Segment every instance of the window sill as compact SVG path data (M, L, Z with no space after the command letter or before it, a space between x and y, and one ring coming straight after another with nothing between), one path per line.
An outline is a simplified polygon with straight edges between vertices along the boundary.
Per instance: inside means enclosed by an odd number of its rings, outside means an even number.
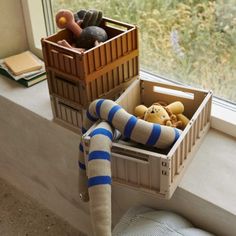
M47 82L44 81L30 88L25 88L19 85L15 82L7 78L0 76L1 81L0 82L0 94L10 100L17 103L22 106L49 120L53 120L53 116L51 111L50 100L48 92ZM213 100L212 108L211 127L223 133L236 137L236 112L228 108L221 105L217 104ZM145 79L151 80L155 80L159 79L159 80L163 81L163 79L155 77L141 71L141 77ZM29 99L33 97L35 99Z
M48 91L47 81L46 80L35 85L29 88L26 88L22 86L16 82L8 78L1 75L0 76L0 95L13 102L35 113L41 117L48 119L46 120L52 121L53 117L51 109L50 100L49 94Z
M234 137L236 137L236 111L230 109L222 105L217 104L216 101L213 100L211 120L211 127L224 133L230 135Z

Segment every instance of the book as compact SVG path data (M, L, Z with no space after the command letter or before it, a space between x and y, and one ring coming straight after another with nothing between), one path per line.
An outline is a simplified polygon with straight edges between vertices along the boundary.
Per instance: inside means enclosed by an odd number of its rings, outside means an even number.
M36 84L46 79L47 79L46 74L46 73L42 74L41 74L29 80L23 79L18 80L17 82L25 86L26 87L31 87L31 86Z
M5 65L9 68L14 75L21 75L21 74L29 72L38 70L42 68L42 64L34 54L33 54L29 51L25 51L25 52L15 55L5 58L4 61Z
M1 74L13 80L14 80L22 85L26 87L29 87L42 81L46 79L46 74L45 70L40 69L37 73L29 74L24 74L24 76L20 76L20 79L19 76L15 76L6 68L4 64L1 63L2 60L0 60L0 74ZM17 79L15 78L17 77Z

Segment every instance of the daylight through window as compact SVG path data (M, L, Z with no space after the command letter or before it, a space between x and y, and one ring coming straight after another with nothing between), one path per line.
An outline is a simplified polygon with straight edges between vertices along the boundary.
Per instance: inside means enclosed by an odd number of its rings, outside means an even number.
M205 0L150 0L146 1L140 0L79 0L52 0L54 14L60 9L65 8L76 12L81 9L98 9L102 10L105 16L125 22L135 24L139 27L140 63L141 69L187 84L206 89L212 89L215 95L231 101L236 102L236 7L234 0L221 0L217 1Z

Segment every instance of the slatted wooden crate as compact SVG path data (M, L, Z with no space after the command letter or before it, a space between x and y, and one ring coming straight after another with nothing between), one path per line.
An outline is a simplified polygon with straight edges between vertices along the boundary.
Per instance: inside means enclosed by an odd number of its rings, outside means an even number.
M55 72L52 70L48 70L47 74L47 78L48 82L49 92L52 96L55 96L74 104L74 106L79 107L81 108L80 104L82 103L86 95L86 93L85 86L78 81L69 80L67 77L59 72Z
M82 122L82 120L84 109L81 108L72 103L65 99L60 98L56 96L50 95L51 103L54 119L55 122L79 134L81 134Z
M59 93L59 95L50 95L51 103L51 105L53 113L54 121L59 124L68 129L69 129L78 134L82 134L82 124L83 114L85 110L85 109L80 106L75 102L82 98L79 95L79 93L77 93L77 87L69 84L67 82L65 86L63 83L63 79L61 82L59 78L59 83L60 85L57 84ZM114 97L111 97L112 100L117 100L118 98L122 93L122 90L120 93L114 94ZM66 94L67 99L63 98L64 97L58 96L62 93ZM68 93L68 90L72 90L73 92ZM67 96L70 96L71 100L67 98ZM54 83L57 80L53 80Z
M58 40L66 39L69 43L73 43L73 36L71 32L67 30L63 30L53 35L41 40L42 44L43 52L47 73L50 80L49 85L50 93L70 100L70 101L75 102L82 107L87 107L90 102L97 98L103 97L106 98L114 97L114 95L119 93L129 86L138 76L139 72L138 47L138 42L137 27L107 18L103 18L101 25L106 31L109 39L105 43L95 47L82 53L72 49L66 48L57 44ZM76 100L73 94L71 97L65 89L65 93L56 87L61 85L62 83L64 87L73 87L79 94L80 99Z
M210 119L212 95L212 91L207 91L179 86L153 82L142 80L137 80L121 95L117 102L130 113L133 113L135 107L140 104L148 106L158 101L163 101L170 103L178 100L184 104L185 110L184 114L191 120L175 144L170 149L163 151L152 148L148 148L143 145L120 140L113 142L112 149L112 175L114 183L122 184L163 198L169 199L172 195L177 187L187 167L193 158L195 153L208 130L210 126ZM86 155L88 155L90 135L89 134L96 125L96 123L83 137Z

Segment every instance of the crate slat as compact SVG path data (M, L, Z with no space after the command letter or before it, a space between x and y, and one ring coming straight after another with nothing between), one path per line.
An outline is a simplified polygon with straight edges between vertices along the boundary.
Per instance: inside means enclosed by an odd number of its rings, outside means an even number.
M57 79L56 83L57 81L57 90L59 95L63 96L64 95L63 92L63 88L62 81L59 79Z
M158 190L159 192L160 187L159 176L160 178L160 173L159 162L157 158L150 157L149 161L150 161L149 165L150 165L150 189ZM151 162L152 164L151 166L150 164Z
M189 133L190 131L189 138L189 152L191 152L193 143L193 135L194 131L193 133L193 127L191 127Z
M73 110L71 112L72 122L73 126L78 126L79 125L76 112L77 111Z
M176 151L177 153L176 157L177 171L176 173L179 174L180 173L181 161L181 151L180 146L179 146Z
M182 141L179 148L180 150L180 164L183 165L185 159L184 152L184 142Z
M73 124L72 119L71 108L70 110L67 106L66 108L66 121L69 123Z
M131 31L132 37L132 43L133 41L132 46L133 48L132 49L134 50L138 48L138 41L135 39L138 37L137 32L137 28L136 28Z
M108 83L108 87L109 91L113 89L114 87L114 83L112 71L110 71L107 73Z
M126 181L126 177L125 173L124 169L125 171L125 160L121 159L122 158L117 158L117 163L116 161L117 167L117 177L118 179L122 179Z
M81 89L81 85L79 85L79 89L76 85L76 87L73 87L73 96L74 100L77 104L81 104L79 103L83 104L82 101L81 96L82 98L81 94L82 96L82 92L79 92L83 89Z
M117 58L121 57L122 55L122 44L120 36L119 39L118 37L116 41L117 49Z
M125 33L124 36L123 34L121 38L122 46L122 54L124 55L128 52L127 41L127 36Z
M103 82L102 77L99 77L99 78L95 80L96 85L97 95L98 98L102 97L104 93L103 88Z
M112 54L111 46L111 42L110 42L106 44L105 45L105 49L106 63L107 64L111 63L112 59L112 57L111 52Z
M118 86L119 84L118 76L117 72L117 68L116 68L112 70L112 74L113 80L114 88Z
M84 80L89 74L89 67L88 58L88 54L85 54L83 57L83 61L82 66L84 70L84 77L82 79Z
M199 127L199 119L196 119L196 124L195 125L196 127L195 140L196 143L197 139L199 139L200 132Z
M83 62L82 58L80 54L75 54L75 58L76 72L78 78L82 80L85 76L85 71Z
M54 112L53 113L55 121L60 124L66 128L70 129L75 132L79 134L81 134L82 122L82 109L77 107L71 103L66 100L53 95L50 96L52 107Z
M102 78L103 90L105 94L108 90L108 84L106 75L103 75Z
M117 46L116 41L111 41L111 53L112 61L115 61L117 58Z
M204 126L204 120L205 106L200 114L199 118L200 120L200 130L201 132Z
M188 153L188 143L187 134L184 140L183 138L183 142L184 156L184 160L186 160Z
M99 57L100 61L101 67L103 67L107 64L106 61L105 52L105 48L104 44L99 47L100 55L100 59Z
M124 81L125 81L129 78L128 71L128 63L127 62L122 65L123 67L123 73Z
M62 82L63 96L64 97L68 99L69 97L69 86L71 86L67 83Z
M60 67L59 66L59 55L58 51L57 51L53 49L51 51L53 60L53 64L55 67L56 68Z
M113 179L116 179L117 177L117 158L112 157L111 160L111 166Z
M88 64L89 72L90 74L94 72L95 70L95 63L94 59L93 50L92 52L88 54Z
M64 59L64 55L59 53L58 52L59 58L59 68L63 71L65 71L65 66Z
M93 54L93 58L95 66L95 70L99 70L101 67L100 61L101 55L100 57L100 52L99 48L95 48L97 49L94 49Z
M68 99L72 101L75 100L75 92L77 88L75 86L69 85L68 86Z
M173 158L171 158L171 183L173 183L174 177L176 174L176 159L173 155Z
M96 80L94 80L91 82L91 86L92 98L94 101L97 97L98 99L97 91L97 87Z
M118 72L119 84L122 84L124 82L124 78L122 65L119 65L118 68Z
M65 105L64 107L61 103L60 105L59 103L61 112L61 117L60 118L65 121L67 120L66 110Z
M128 52L132 51L132 43L133 45L132 40L132 32L128 34L127 35L127 44Z
M195 120L193 123L193 134L192 141L192 145L193 147L195 143L197 138L196 136L197 134L197 123Z
M65 67L65 72L67 73L71 73L71 68L70 59L63 54L62 53Z
M142 168L140 174L140 184L143 188L144 187L150 188L150 184L149 175L150 171L149 173L149 166L147 165L142 165Z

